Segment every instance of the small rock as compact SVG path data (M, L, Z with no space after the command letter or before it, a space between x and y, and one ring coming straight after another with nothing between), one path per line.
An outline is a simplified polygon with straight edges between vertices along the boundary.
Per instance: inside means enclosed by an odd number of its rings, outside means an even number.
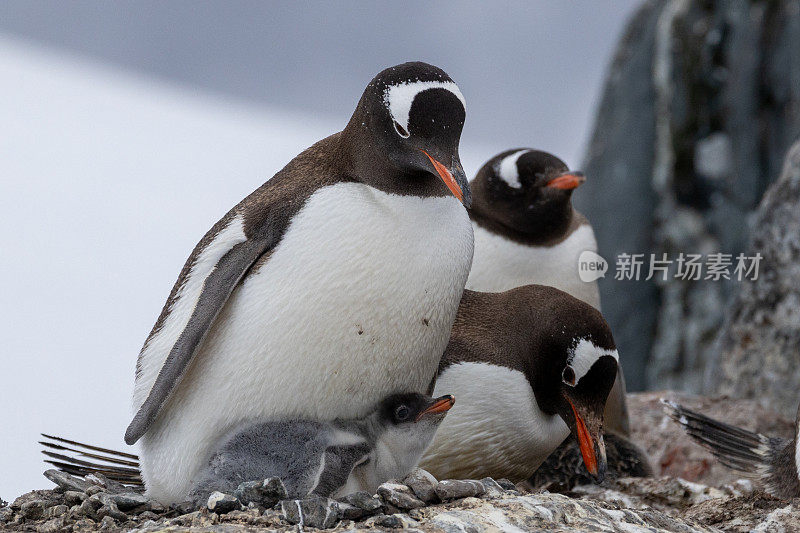
M378 496L386 503L392 505L401 510L408 510L423 507L425 506L425 502L416 497L409 487L405 485L397 483L388 482L380 485L377 490Z
M364 511L368 514L373 514L379 512L382 507L382 502L368 493L363 491L358 491L345 496L342 500L346 503L352 506L360 509Z
M299 500L284 500L280 502L282 515L288 522L302 526L314 527L324 529L332 527L337 523L340 517L340 510L338 502L327 498L315 497Z
M288 494L284 485L280 478L273 477L258 481L252 481L243 483L239 485L234 494L243 504L255 503L269 509L278 503L278 502L287 498Z
M99 527L100 530L107 530L116 528L116 523L114 519L110 516L104 516L100 522Z
M185 501L180 503L170 505L170 509L175 511L180 515L184 515L190 513L196 509L192 501Z
M69 510L69 506L61 504L46 509L44 515L45 518L54 518L66 514Z
M480 480L480 482L483 486L485 490L483 496L489 498L500 497L505 493L505 489L500 485L491 477L487 477Z
M88 518L83 518L73 523L73 531L94 530L97 523L93 520Z
M365 517L369 516L369 512L365 510L347 503L340 501L339 504L340 514L342 519L354 521L355 520L360 520Z
M158 520L159 516L155 513L151 511L148 510L143 512L138 515L139 520Z
M471 480L445 480L438 483L435 490L437 495L442 500L451 500L469 497L481 496L486 490L479 481Z
M121 511L113 501L106 500L103 506L99 508L96 512L97 517L100 518L110 517L116 520L125 522L128 518L127 514Z
M141 494L130 492L125 492L123 493L117 493L109 495L109 499L115 503L119 509L125 511L142 506L149 506L152 500L150 500Z
M0 508L0 523L10 522L13 518L14 512L10 507L6 506L7 507Z
M408 486L419 499L425 502L432 502L437 500L435 489L438 482L434 476L425 470L416 467L410 474L403 479L403 483Z
M84 491L88 496L92 496L96 494L103 493L106 491L103 487L97 485L93 485L89 487Z
M79 505L87 498L87 495L83 492L69 490L64 493L65 499L65 503L70 506Z
M501 478L501 479L496 480L497 484L505 490L507 490L516 491L517 489L516 485L512 482L509 480L505 478Z
M65 525L65 517L57 517L49 520L37 526L36 529L37 533L56 533L60 531Z
M207 508L217 514L223 514L236 509L240 509L241 506L239 501L233 496L216 491L209 496L207 504Z
M34 501L29 501L23 504L20 509L20 513L23 518L30 519L38 519L42 517L46 508L46 502L42 500L32 500Z
M69 490L73 491L84 492L92 486L92 484L88 482L55 469L51 469L44 472L44 476L65 491Z
M406 528L413 528L419 526L419 523L408 516L403 514L397 514L389 515L381 514L367 520L364 524L367 527L380 527L397 529Z
M85 480L97 486L99 486L111 493L117 493L130 492L130 489L121 483L106 478L103 474L96 473L85 476Z

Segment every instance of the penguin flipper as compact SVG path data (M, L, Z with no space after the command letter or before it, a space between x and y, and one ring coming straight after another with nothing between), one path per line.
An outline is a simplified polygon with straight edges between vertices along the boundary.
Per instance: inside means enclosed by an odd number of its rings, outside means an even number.
M364 441L356 444L346 445L336 445L330 446L325 450L323 458L324 464L317 483L310 493L322 497L328 497L346 484L354 468L361 463L370 452L371 446Z
M260 257L271 250L276 244L275 233L269 225L265 224L265 230L233 246L219 261L204 282L203 288L188 322L170 351L146 399L132 420L125 433L125 442L131 446L146 433L170 395L178 384L195 353L219 313L236 287L248 271Z

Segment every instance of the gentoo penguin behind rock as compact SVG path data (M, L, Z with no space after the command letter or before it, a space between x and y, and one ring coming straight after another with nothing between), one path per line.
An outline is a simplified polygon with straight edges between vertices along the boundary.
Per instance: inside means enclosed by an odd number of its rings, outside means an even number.
M471 262L473 237L465 207L470 201L470 192L459 159L458 146L465 115L464 98L455 83L439 68L419 62L402 64L382 71L368 84L346 128L308 148L216 223L192 252L138 358L133 402L135 415L125 435L126 443L141 442L141 468L148 496L169 504L181 498L210 456L213 444L244 420L295 417L313 420L362 417L381 399L394 392L424 392L430 384L447 341Z
M471 183L473 199L469 213L473 223L475 238L475 252L467 286L471 290L487 292L500 292L528 284L538 284L556 287L600 309L599 291L596 282L585 283L578 276L578 256L585 250L597 251L597 245L592 227L584 216L573 208L571 200L573 191L586 180L582 173L569 170L566 164L558 158L546 152L526 148L509 150L496 155L483 165Z
M670 401L662 399L667 413L675 421L682 426L689 436L712 453L727 467L753 476L761 482L768 493L783 499L790 499L800 496L800 450L798 446L800 427L800 406L796 415L794 439L787 439L762 435L715 420Z
M437 398L416 393L392 394L381 402L364 418L323 422L306 420L254 421L244 423L223 437L216 446L211 458L199 474L186 498L199 507L205 503L214 490L231 493L243 482L278 477L283 481L290 498L302 498L312 494L325 497L339 497L357 491L374 492L380 484L391 479L401 479L415 467L442 420L454 403L454 397L447 395ZM134 486L139 485L137 456L43 434L49 441L40 442L47 448L42 452L48 457L47 462L68 473L82 476L99 473L110 479Z
M603 409L617 372L618 355L611 332L599 310L553 287L530 285L499 293L465 291L452 332L450 342L441 361L435 391L450 390L459 400L439 429L420 465L439 478L461 478L504 477L516 482L526 480L571 432L577 440L586 468L598 479L604 478L606 459L603 438Z

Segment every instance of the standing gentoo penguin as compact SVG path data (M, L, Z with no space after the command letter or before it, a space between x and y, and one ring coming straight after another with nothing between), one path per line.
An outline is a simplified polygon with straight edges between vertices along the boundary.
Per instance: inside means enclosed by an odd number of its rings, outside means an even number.
M393 394L381 402L364 418L325 422L304 420L249 421L232 430L217 443L209 461L200 472L186 498L199 507L205 504L211 492L216 490L231 493L243 482L278 477L283 481L290 498L303 498L310 494L339 497L360 490L374 493L380 484L391 479L401 479L416 466L442 420L454 403L454 397L447 395L437 398L415 393ZM50 441L42 441L47 462L68 473L82 476L99 473L110 479L134 486L141 485L137 456L47 435L42 435Z
M586 218L572 206L571 197L574 190L586 180L582 173L573 171L560 159L546 152L525 148L503 151L485 163L471 183L473 199L470 211L475 237L475 252L466 288L475 291L498 292L529 284L538 284L556 287L600 310L600 300L597 282L583 282L578 275L579 255L586 250L597 253L597 244L592 227ZM621 372L607 404L605 418L607 427L625 435L630 432L623 379Z
M309 495L340 497L358 491L375 492L380 484L391 479L402 479L416 466L443 418L454 402L452 395L435 398L416 393L393 395L383 400L371 414L361 419L337 420L330 422L304 421L285 421L248 423L230 433L214 453L192 489L190 498L198 507L204 504L214 490L232 493L241 482L276 477L282 478L290 498L303 498Z
M794 439L770 437L726 424L710 418L667 400L662 399L668 415L675 421L682 426L689 436L716 456L725 467L752 475L762 483L767 492L779 498L788 499L800 496L800 432L800 406L796 415Z
M585 217L573 208L571 201L572 192L586 180L582 173L571 171L562 160L546 152L526 148L505 151L495 156L485 163L471 183L473 199L470 211L475 237L475 251L471 270L467 284L467 289L488 292L500 292L528 284L538 284L556 287L600 309L599 291L596 282L586 283L580 280L577 269L579 254L586 250L597 251L597 244L592 227Z
M220 437L247 419L296 417L314 420L363 417L380 399L395 392L424 392L430 384L447 341L471 263L473 244L472 229L463 203L469 206L470 192L457 151L465 116L464 97L444 70L418 61L383 70L368 84L346 129L313 145L231 210L203 237L188 259L138 359L133 403L135 415L124 437L127 443L141 442L141 468L148 496L169 504L183 497Z
M464 292L449 344L441 362L435 389L452 391L459 401L438 430L420 465L439 478L458 478L505 477L515 482L526 480L571 432L577 438L586 469L600 480L604 477L606 462L603 434L603 410L617 373L618 354L609 328L599 310L553 287L530 285L499 293Z

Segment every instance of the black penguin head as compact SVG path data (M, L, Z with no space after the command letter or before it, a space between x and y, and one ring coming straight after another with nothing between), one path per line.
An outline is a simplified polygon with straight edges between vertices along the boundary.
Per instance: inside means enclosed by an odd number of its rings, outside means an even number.
M388 68L377 75L366 88L355 112L345 131L345 137L350 140L357 176L384 190L409 194L440 196L452 194L469 207L471 200L469 185L461 165L458 148L465 117L465 101L458 87L446 73L437 67L421 62L409 62Z
M488 161L479 171L471 185L473 193L473 212L505 228L521 233L534 242L545 242L561 236L566 232L572 219L571 197L573 190L585 181L583 173L570 171L563 161L549 153L530 149L515 149L500 153Z
M454 396L447 395L436 398L417 393L403 393L389 396L382 401L379 408L379 418L384 424L396 426L406 424L413 424L424 421L434 421L437 425L443 419L447 412L454 404Z
M606 466L605 447L603 439L603 417L606 401L616 379L618 370L618 355L610 329L600 313L588 304L563 293L563 298L556 300L558 308L552 309L544 323L539 324L542 334L530 361L528 375L539 408L547 414L560 416L578 441L587 470L600 481L604 478Z

